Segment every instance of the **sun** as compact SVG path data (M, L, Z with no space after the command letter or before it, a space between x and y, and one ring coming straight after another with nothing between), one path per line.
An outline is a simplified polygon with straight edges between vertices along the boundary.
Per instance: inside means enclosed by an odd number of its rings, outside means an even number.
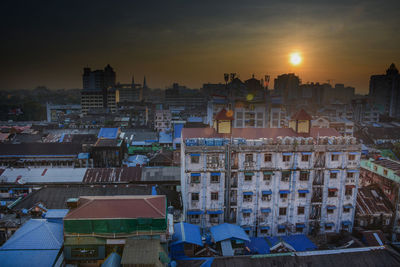
M300 54L296 52L297 53L294 53L290 54L290 63L295 66L299 65L302 61L302 58Z

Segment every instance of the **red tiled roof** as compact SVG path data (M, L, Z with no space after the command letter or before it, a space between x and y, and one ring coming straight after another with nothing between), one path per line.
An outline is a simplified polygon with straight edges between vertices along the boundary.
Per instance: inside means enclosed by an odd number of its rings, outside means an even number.
M293 115L291 119L296 120L312 120L312 117L303 109L300 110Z
M80 197L79 202L79 206L68 213L64 220L73 219L125 219L148 218L165 218L166 214L166 197L162 195L149 195L147 196L118 196L96 197L92 196L84 197Z
M221 111L216 114L215 119L218 120L234 120L233 116L232 115L230 116L229 117L228 112L224 107Z
M293 129L289 128L232 128L232 137L235 138L255 139L262 138L275 138L279 136L302 137L314 137L312 138L327 136L340 136L336 129L330 128L322 128L312 127L310 130L310 134L302 133L296 133ZM189 138L219 138L230 137L230 134L220 134L216 132L214 128L183 128L182 132L182 136L184 139Z

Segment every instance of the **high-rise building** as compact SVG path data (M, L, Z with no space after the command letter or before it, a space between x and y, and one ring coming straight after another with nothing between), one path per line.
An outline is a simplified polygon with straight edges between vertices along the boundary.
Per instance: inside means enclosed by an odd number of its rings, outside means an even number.
M381 113L387 115L391 117L400 118L400 75L398 70L394 64L392 63L384 75L372 75L370 79L370 87L369 96L374 99Z
M265 128L257 129L232 127L232 119L230 114L217 114L213 128L184 128L182 132L181 147L181 178L182 194L185 218L188 222L198 224L205 229L223 222L235 223L243 227L251 236L282 235L293 233L313 233L338 232L342 230L352 231L355 210L358 182L361 146L354 137L343 137L333 128L313 128L310 121L311 117L302 110L294 115L289 122L289 128Z

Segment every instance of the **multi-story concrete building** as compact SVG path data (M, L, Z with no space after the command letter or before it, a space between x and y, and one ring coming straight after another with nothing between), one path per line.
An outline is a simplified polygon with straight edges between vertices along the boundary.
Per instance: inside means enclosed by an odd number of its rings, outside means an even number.
M171 111L168 109L161 109L155 111L154 126L154 128L158 131L164 131L170 128L171 126Z
M343 137L333 128L312 128L308 114L301 110L290 122L290 128L265 128L261 129L233 128L230 117L218 114L215 128L184 128L182 133L181 152L181 183L185 217L188 222L199 224L203 229L219 223L226 222L239 224L251 235L282 235L294 232L302 233L337 232L341 230L352 231L356 200L361 147L353 137Z

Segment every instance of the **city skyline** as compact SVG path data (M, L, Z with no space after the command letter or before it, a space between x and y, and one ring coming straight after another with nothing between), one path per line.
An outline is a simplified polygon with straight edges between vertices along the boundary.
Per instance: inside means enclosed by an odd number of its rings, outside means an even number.
M200 88L202 84L223 82L223 72L237 72L242 79L250 78L252 74L259 78L269 74L272 79L282 73L296 73L304 82L339 83L355 87L357 93L368 94L370 75L385 73L391 63L400 64L400 53L398 49L400 43L399 30L400 20L396 13L400 5L397 1L386 1L380 4L373 1L338 1L334 3L322 1L312 1L299 5L293 1L283 3L266 3L262 1L254 1L246 4L234 1L214 3L210 2L194 3L173 2L131 3L115 6L110 3L96 1L96 6L89 2L37 3L25 3L22 7L15 3L7 3L2 13L3 36L5 41L1 43L2 61L0 89L34 88L42 84L50 88L81 88L82 68L88 66L94 69L100 69L109 63L117 73L117 82L130 83L132 75L140 82L145 75L151 88L164 88L175 82L194 88ZM289 64L289 55L295 52L301 53L304 62L296 67Z

